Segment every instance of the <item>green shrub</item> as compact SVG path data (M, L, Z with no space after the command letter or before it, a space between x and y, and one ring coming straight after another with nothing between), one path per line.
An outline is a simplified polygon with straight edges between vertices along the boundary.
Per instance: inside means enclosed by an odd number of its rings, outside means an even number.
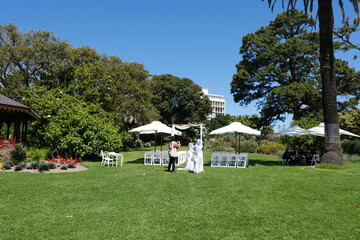
M16 168L13 170L18 171L22 171L23 169L22 165L18 165L14 167Z
M135 147L139 148L142 147L143 147L143 145L142 140L138 139L136 139L135 142Z
M56 164L52 162L48 162L47 164L49 165L49 169L56 169Z
M8 162L10 161L6 161L5 163L4 161L3 168L3 169L7 170L11 169L12 165Z
M70 164L72 163L68 164L68 168L76 168L76 165L74 164Z
M49 171L50 168L48 162L41 161L43 162L39 162L38 170L41 172L45 171Z
M151 147L151 143L150 142L146 142L145 144L144 142L144 147L147 148Z
M15 144L14 148L10 151L11 159L14 163L16 165L25 161L27 157L27 148L23 145L20 142L19 144Z
M286 147L286 146L280 143L276 142L270 142L266 141L266 142L260 144L256 149L256 150L258 153L271 154L275 155L279 153L277 152L285 151Z
M41 149L35 148L30 148L28 151L28 155L31 159L33 161L38 161L47 159L47 158L50 154L50 158L52 154L50 149L46 148Z
M134 148L135 145L133 140L131 139L127 139L123 141L123 145L126 146L130 148Z
M15 165L13 161L9 160L5 161L4 162L4 166L6 164L10 166L11 167L13 167Z
M28 167L31 169L38 169L40 164L40 162L36 161L32 161L29 165Z
M26 168L27 164L24 162L21 163L16 166L21 166L24 170Z
M244 140L246 141L241 141L240 144L240 152L246 152L251 153L255 152L257 147L257 143L254 141L248 140Z
M63 170L67 170L68 168L68 166L64 165L63 166L62 165L60 169Z
M356 154L344 154L343 156L345 161L360 162L360 155Z
M344 153L351 154L356 154L360 155L360 140L356 140L352 141L348 140L347 141L343 141L341 145L342 145L343 151Z

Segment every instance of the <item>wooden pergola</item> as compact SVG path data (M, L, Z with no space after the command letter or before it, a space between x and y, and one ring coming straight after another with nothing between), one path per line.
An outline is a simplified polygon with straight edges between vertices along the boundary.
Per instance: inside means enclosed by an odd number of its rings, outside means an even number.
M13 126L12 139L16 143L21 142L26 143L27 138L28 122L32 120L36 120L41 119L39 115L29 107L15 101L1 94L0 95L0 140L4 141L6 139L10 139L11 134L10 132Z

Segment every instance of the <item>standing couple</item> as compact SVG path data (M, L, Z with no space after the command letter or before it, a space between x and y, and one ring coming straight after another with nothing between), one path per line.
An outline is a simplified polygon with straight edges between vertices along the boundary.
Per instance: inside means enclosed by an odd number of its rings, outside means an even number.
M177 170L184 170L193 171L193 172L198 174L202 172L203 170L203 159L202 144L200 139L197 140L195 144L192 141L192 139L189 139L188 149L187 153L186 164L185 168L180 168Z

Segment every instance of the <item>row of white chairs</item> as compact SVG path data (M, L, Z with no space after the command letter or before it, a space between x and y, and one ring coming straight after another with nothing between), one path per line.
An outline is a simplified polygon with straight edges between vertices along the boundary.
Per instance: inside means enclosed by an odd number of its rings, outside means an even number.
M249 153L244 153L236 154L238 153L220 152L213 152L211 156L211 167L227 167L240 168L244 168L248 167L249 163Z
M147 165L166 165L168 164L170 160L168 151L161 151L158 150L154 151L148 151L144 153L144 164ZM180 165L186 161L186 151L179 151L178 154L178 161L176 164L176 166Z

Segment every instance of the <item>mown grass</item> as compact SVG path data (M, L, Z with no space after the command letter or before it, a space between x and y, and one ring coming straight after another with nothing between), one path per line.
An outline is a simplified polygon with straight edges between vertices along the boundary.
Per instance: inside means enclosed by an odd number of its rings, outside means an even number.
M143 166L143 152L139 151L124 152L125 162L123 168L103 167L97 162L82 163L90 169L82 172L49 174L13 173L0 172L1 198L0 205L1 239L359 239L360 187L358 183L360 174L360 162L347 162L348 168L340 170L320 169L299 166L279 166L277 157L251 154L251 165L245 169L223 168L210 168L210 152L205 152L205 172L199 175L184 171L178 171L174 174L165 172L165 166Z

